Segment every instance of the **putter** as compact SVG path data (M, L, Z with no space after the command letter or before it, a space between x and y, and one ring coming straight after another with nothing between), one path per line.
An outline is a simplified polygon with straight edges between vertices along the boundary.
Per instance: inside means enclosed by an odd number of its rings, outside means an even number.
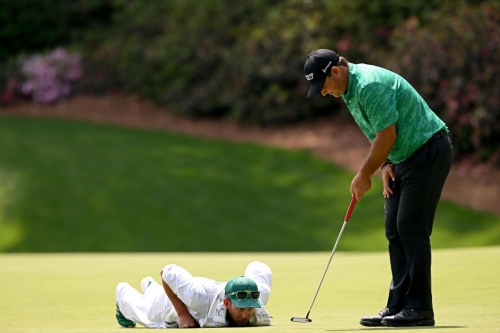
M308 311L306 317L292 317L291 320L293 322L306 323L313 322L309 317L311 310L316 298L320 288L329 266L338 244L341 236L348 221L355 205L357 201L355 197L352 197L352 199L346 214L342 227L335 244L323 274Z

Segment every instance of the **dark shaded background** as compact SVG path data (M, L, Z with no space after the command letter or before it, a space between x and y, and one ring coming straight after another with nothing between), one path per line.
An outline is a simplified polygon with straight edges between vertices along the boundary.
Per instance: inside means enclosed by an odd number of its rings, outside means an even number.
M78 82L72 82L71 94L84 93L102 94L117 90L140 95L163 106L169 111L193 117L227 118L258 125L281 125L337 113L349 118L342 101L329 98L305 99L307 84L302 72L303 63L307 54L318 48L331 48L355 63L363 62L384 66L401 74L420 92L432 108L449 126L458 157L468 156L478 161L500 164L500 77L500 3L496 0L436 0L424 1L408 0L372 1L354 0L332 1L322 0L250 1L214 0L151 1L143 0L3 0L0 9L0 73L1 103L10 103L19 98L23 79L23 63L28 56L51 51L58 46L80 55L83 70ZM68 97L66 81L60 96Z

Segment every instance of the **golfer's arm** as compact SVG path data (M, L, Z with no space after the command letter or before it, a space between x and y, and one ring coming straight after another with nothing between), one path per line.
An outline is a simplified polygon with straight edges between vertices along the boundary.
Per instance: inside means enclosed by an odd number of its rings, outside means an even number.
M394 123L392 125L383 130L378 132L374 140L371 145L370 151L361 168L359 173L367 177L371 177L386 160L392 148L397 137L396 129Z
M185 315L190 315L186 306L177 296L172 290L168 284L162 279L162 284L167 296L171 302L175 309L179 317L181 317ZM162 273L160 274L163 274L163 270Z

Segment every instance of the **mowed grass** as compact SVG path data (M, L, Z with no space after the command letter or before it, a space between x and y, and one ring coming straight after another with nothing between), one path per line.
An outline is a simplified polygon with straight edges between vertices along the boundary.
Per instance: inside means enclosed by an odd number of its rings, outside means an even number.
M313 322L308 324L294 323L289 320L293 316L305 317L329 256L330 252L300 253L231 253L217 254L197 253L31 254L0 254L0 311L1 315L0 332L33 333L102 332L122 332L114 317L114 288L118 282L124 281L139 289L140 280L146 276L152 276L160 282L159 272L166 264L175 263L184 267L196 276L204 276L223 281L243 273L247 263L254 260L266 262L273 271L272 295L267 307L273 318L273 327L241 329L256 332L360 332L370 330L359 325L360 317L376 313L384 307L391 275L386 252L357 253L349 252L337 252L334 256L310 315ZM439 249L433 251L433 291L436 325L431 332L497 332L500 328L500 289L498 285L500 273L500 247L487 247L464 249ZM423 328L374 328L375 331L408 332L419 331ZM226 332L231 329L211 329L215 332ZM145 330L139 324L136 329Z
M257 145L211 140L158 131L149 131L61 120L0 117L0 252L125 252L288 251L327 251L331 249L340 230L350 199L349 189L353 174L317 158L307 151L289 151ZM438 209L432 242L435 248L500 245L500 217L478 212L443 201ZM374 178L372 188L357 205L338 250L365 251L381 251L387 248L384 234L382 184Z

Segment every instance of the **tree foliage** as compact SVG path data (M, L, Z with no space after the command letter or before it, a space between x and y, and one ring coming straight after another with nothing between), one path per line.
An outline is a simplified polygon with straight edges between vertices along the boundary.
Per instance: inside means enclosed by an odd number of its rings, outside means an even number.
M31 41L25 44L52 46L57 41L70 42L82 51L85 70L79 89L99 93L115 89L137 93L167 107L171 111L197 117L227 117L239 121L260 124L277 124L314 118L324 114L339 113L348 117L344 104L338 99L326 98L306 99L308 84L303 75L303 64L308 54L318 48L332 48L354 63L370 63L394 70L409 80L431 106L449 125L458 152L472 154L480 160L500 161L499 135L499 44L500 8L498 0L373 0L248 0L244 1L224 0L73 0L57 1L45 0L33 5L30 10L53 3L53 12L37 9L54 28L50 34L42 29L37 36L48 36L41 45ZM5 0L11 9L30 0ZM10 20L8 26L23 30ZM0 17L5 17L6 8L1 7ZM64 20L54 14L58 10L63 14ZM3 27L0 37L9 35ZM18 52L29 49L17 47Z
M474 154L478 160L489 160L500 164L500 78L500 40L500 3L483 4L476 8L467 7L464 3L460 3L448 10L448 15L439 15L430 12L428 25L422 26L417 18L411 17L399 25L391 38L392 61L387 66L400 73L410 81L423 96L427 102L443 119L450 129L455 144L463 154Z
M2 0L0 6L0 62L4 62L8 59L23 53L36 53L81 40L88 29L101 27L109 24L113 10L112 0Z

